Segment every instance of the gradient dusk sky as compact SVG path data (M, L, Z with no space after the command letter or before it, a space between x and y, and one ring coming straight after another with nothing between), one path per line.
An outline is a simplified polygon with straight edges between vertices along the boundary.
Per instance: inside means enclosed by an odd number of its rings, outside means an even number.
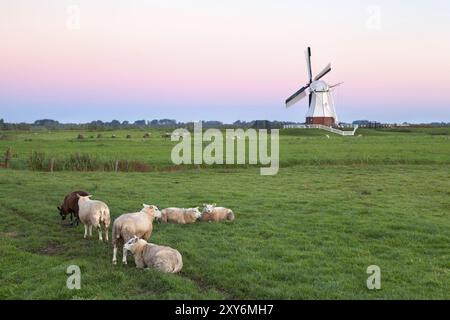
M230 0L226 1L186 0L0 0L0 118L13 122L50 118L65 122L85 122L98 119L109 121L113 119L133 121L139 119L172 118L180 121L201 120L218 120L225 121L261 119L303 121L307 110L307 101L286 110L283 101L307 81L304 48L312 46L313 72L317 74L331 61L334 70L323 79L331 84L344 81L334 94L337 112L342 121L365 119L387 122L413 122L450 121L450 0L389 1L385 0L357 1ZM79 29L76 28L76 11L80 9Z

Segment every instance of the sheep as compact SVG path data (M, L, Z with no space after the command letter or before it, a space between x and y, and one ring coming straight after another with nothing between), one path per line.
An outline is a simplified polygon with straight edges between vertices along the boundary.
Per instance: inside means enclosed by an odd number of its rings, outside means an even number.
M229 220L231 221L235 219L235 217L233 211L227 208L221 207L216 207L216 204L203 204L204 207L203 207L201 219L203 221L213 221L217 222L218 221Z
M102 232L102 226L105 232L105 238L106 242L109 240L108 233L109 226L111 221L110 216L110 212L108 206L104 203L100 201L90 199L91 195L86 196L82 196L79 194L77 194L78 200L79 213L78 214L80 222L83 223L85 229L84 238L87 238L88 228L89 230L89 236L92 237L92 228L93 226L97 228L99 236L99 241L103 241Z
M189 209L181 208L167 208L162 210L161 220L164 224L170 222L180 224L188 224L196 222L201 217L201 213L198 207L194 208L187 208Z
M125 243L124 247L124 251L131 251L134 257L136 266L137 268L141 269L145 267L152 267L161 272L174 273L180 272L183 266L182 257L179 251L170 247L153 244L135 236Z
M79 199L77 195L78 194L82 196L87 196L90 194L89 193L79 190L81 191L75 191L65 196L64 200L61 206L58 206L57 208L62 219L62 220L66 220L66 216L70 214L70 217L71 225L75 225L77 226L79 222L78 213L79 212L78 201ZM75 216L75 221L73 221L73 216Z
M117 249L119 245L123 245L125 243L135 235L146 240L150 239L153 227L153 222L155 218L160 219L161 217L161 212L156 206L143 204L143 208L140 212L123 214L116 219L113 224L112 233L113 255L113 264L117 264ZM123 250L123 256L122 260L123 264L127 264L126 256L128 251Z

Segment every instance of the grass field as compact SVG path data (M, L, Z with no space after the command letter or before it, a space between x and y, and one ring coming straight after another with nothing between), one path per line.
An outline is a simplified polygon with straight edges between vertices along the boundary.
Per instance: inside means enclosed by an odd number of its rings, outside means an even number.
M33 149L60 158L70 153L83 152L107 159L140 160L161 168L170 165L170 151L174 143L160 137L160 132L154 131L152 138L143 140L141 131L104 132L102 139L88 138L97 132L0 132L0 152L9 147L13 150L13 170L0 169L0 299L225 299L450 299L450 133L448 129L410 129L398 132L390 130L360 130L361 137L325 137L325 132L312 130L288 130L281 133L280 155L281 167L277 176L260 176L257 167L231 168L189 169L171 172L162 170L142 173L57 171L53 173L25 170L27 158ZM178 275L136 270L130 256L128 266L111 266L112 250L110 244L99 243L96 238L83 240L83 227L67 228L56 210L64 195L75 189L84 189L109 205L113 217L140 209L143 201L162 207L173 206L188 207L211 201L232 208L236 214L236 221L227 223L200 223L186 226L156 224L150 241L178 248L183 256L185 269ZM82 274L81 290L67 290L65 269L72 264L80 266ZM379 265L382 275L382 290L368 291L366 268L371 265ZM75 138L80 133L88 137L80 142ZM133 139L124 139L129 132ZM109 138L115 132L117 139Z

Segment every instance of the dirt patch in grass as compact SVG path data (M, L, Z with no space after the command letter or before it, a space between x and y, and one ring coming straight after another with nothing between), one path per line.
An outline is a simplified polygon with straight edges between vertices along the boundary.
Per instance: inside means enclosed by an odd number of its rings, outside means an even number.
M211 290L215 290L219 292L224 295L227 299L235 300L238 299L224 289L213 286L207 283L202 279L198 277L193 277L192 275L188 275L182 271L180 273L181 276L191 280L192 281L197 285L197 287L203 291Z
M20 235L16 232L0 232L0 236L3 237L15 238L19 236Z
M49 243L44 247L39 248L33 251L35 252L32 252L41 255L47 255L51 256L55 255L59 255L65 252L65 247L62 245L53 243Z

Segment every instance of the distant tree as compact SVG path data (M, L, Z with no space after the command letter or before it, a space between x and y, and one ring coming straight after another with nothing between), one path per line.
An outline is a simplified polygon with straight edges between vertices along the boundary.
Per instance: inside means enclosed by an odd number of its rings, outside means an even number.
M203 127L206 128L219 128L223 126L223 123L219 121L203 121L202 124Z
M134 122L134 125L137 126L145 126L146 124L146 120L138 120Z
M49 128L53 128L59 125L59 122L51 119L40 119L42 120L37 120L34 122L34 126L43 126Z
M351 123L354 125L365 126L369 124L371 122L368 120L356 120Z
M116 128L120 127L121 123L121 122L117 120L113 120L110 122L110 126Z
M31 125L27 123L21 122L23 123L19 123L14 125L14 129L19 130L29 130L31 129Z
M159 126L176 126L177 123L176 120L170 119L160 119L158 122Z
M100 120L96 120L98 121L93 121L86 125L89 130L99 130L104 129L105 124Z

